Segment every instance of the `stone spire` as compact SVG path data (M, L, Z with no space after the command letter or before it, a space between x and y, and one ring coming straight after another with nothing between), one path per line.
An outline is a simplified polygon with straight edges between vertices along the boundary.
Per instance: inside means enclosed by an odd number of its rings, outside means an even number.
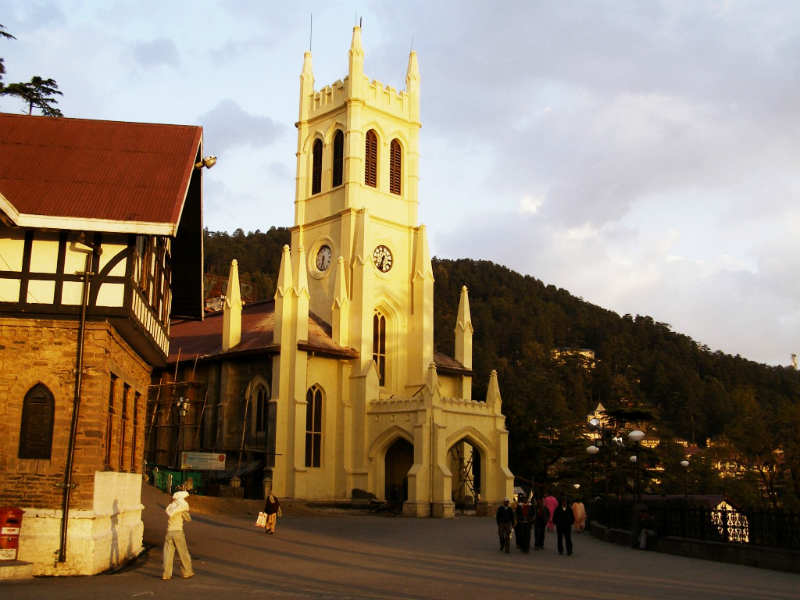
M496 415L501 413L502 402L496 370L491 370L487 392L486 403Z
M332 311L332 335L334 342L341 346L345 347L349 346L349 307L350 303L346 280L346 271L343 257L339 256L337 262L335 275L334 292Z
M292 269L290 249L288 245L284 245L283 247L277 282L275 295L274 324L274 334L273 339L274 343L281 343L281 338L284 328L284 321L290 324L293 313L293 294Z
M470 309L468 295L468 290L466 286L462 286L459 303L457 320L455 330L455 359L468 369L472 369L472 347L473 327L471 321Z
M364 53L361 41L361 30L360 26L354 26L351 44L349 52L349 69L350 97L358 97L362 96L364 81Z
M419 118L420 75L416 52L412 50L409 55L408 65L406 79L406 91L409 96L410 102L410 115L411 119L418 122Z
M241 319L242 305L238 272L238 263L235 258L231 262L223 310L222 350L227 351L231 348L239 344L241 340Z
M304 53L303 68L300 77L300 112L299 117L300 121L306 120L308 116L308 112L310 104L310 99L314 92L314 78L312 68L312 58L310 50Z

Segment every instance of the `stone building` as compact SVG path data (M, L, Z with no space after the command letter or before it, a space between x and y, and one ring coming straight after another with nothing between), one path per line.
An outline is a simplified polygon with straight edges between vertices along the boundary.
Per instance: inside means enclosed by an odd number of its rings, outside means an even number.
M142 550L141 489L146 401L153 367L165 365L169 341L169 315L202 318L202 264L201 127L161 125L0 114L0 505L21 507L24 512L18 559L33 563L35 574L94 574L138 554Z
M254 474L256 491L263 477L278 496L314 500L346 500L362 492L403 502L403 513L416 516L453 516L455 502L468 497L483 509L511 495L513 477L507 466L507 435L496 374L492 372L487 399L472 400L472 326L466 287L462 292L455 332L455 358L434 353L433 308L433 275L425 227L417 223L420 75L415 52L409 56L405 90L399 91L370 80L363 72L364 58L359 27L354 27L347 78L315 91L310 52L305 54L300 81L295 212L290 245L284 248L274 300L241 307L236 264L232 268L224 311L201 322L173 323L170 365L162 378L177 378L178 399L191 398L177 435L169 427L176 394L151 399L165 411L154 420L153 453L156 463L174 459L176 448L225 452L243 475L242 465L259 465Z

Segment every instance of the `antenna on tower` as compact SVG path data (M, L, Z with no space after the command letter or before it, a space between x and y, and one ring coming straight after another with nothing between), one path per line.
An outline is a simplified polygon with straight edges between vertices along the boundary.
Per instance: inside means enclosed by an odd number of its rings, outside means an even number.
M362 28L362 25L363 17L359 17L359 28Z
M310 25L309 46L309 51L310 53L312 49L313 33L313 13L310 13Z
M410 48L409 53L413 52L414 48L414 37L412 34L411 39Z

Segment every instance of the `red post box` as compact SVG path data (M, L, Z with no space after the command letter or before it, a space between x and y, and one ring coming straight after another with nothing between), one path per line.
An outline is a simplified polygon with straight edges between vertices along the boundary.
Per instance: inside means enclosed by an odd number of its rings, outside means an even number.
M23 511L21 509L13 507L0 507L0 560L16 560L17 558Z

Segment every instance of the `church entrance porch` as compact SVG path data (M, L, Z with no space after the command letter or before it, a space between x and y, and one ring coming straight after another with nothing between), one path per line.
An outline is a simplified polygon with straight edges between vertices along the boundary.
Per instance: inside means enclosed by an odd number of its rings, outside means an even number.
M408 472L414 463L414 446L404 438L398 438L387 450L385 458L385 497L388 504L393 508L399 509L408 498Z
M482 496L481 482L481 470L482 456L479 448L467 439L463 439L451 447L448 452L449 469L452 475L452 498L456 511L475 510Z

